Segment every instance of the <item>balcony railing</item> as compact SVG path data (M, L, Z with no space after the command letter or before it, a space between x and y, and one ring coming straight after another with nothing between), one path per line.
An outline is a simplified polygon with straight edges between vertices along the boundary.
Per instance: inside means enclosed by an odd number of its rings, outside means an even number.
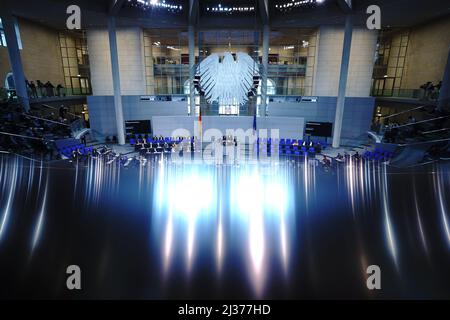
M381 90L372 89L372 96L377 97L383 97L404 98L415 99L425 101L437 101L439 97L439 91L436 90L431 92L427 92L422 89L385 89Z
M89 95L92 93L90 89L86 88L59 88L61 89L55 88L37 88L36 93L37 94L33 94L33 92L29 91L28 94L31 100L32 99L38 99L56 97L76 96L83 95Z
M302 64L268 64L268 77L280 77L305 76L306 72L306 65ZM189 77L189 65L185 64L154 64L154 75L174 76ZM262 64L259 65L260 70L262 70Z

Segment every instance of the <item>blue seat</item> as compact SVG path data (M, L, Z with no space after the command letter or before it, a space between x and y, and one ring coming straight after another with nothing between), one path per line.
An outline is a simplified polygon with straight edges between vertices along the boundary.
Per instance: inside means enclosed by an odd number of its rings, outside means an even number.
M71 153L71 149L67 147L63 149L62 154L68 157L69 157Z
M306 147L302 146L301 149L302 152L306 152L307 151Z
M135 139L134 138L130 138L130 145L135 145L136 143Z
M286 143L287 145L291 145L292 143L291 139L286 139Z
M285 139L280 139L280 145L285 145Z

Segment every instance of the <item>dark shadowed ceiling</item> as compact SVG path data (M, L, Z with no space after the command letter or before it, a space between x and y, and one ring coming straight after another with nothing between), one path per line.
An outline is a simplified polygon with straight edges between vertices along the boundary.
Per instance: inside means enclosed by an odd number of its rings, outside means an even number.
M59 29L64 29L67 16L66 9L69 5L75 4L79 5L82 11L82 28L105 26L112 3L118 0L2 0L1 10L5 11L7 7L15 15L25 18ZM353 13L356 25L364 25L367 18L366 9L369 5L376 4L381 7L383 27L408 27L443 17L450 17L450 0L353 0ZM260 28L262 23L260 4L264 0L199 0L198 9L193 20L200 28L209 29L237 29L241 28L250 29ZM322 25L343 25L346 14L339 4L342 0L326 0L322 3L285 12L276 9L274 5L291 1L292 0L269 0L269 24L274 28L310 28ZM139 26L145 28L186 28L189 22L189 0L164 0L168 3L172 3L183 7L182 11L172 12L163 9L151 10L129 6L132 2L125 0L118 13L118 26ZM209 12L206 8L220 5L229 7L236 6L254 6L254 10L250 12L227 14Z

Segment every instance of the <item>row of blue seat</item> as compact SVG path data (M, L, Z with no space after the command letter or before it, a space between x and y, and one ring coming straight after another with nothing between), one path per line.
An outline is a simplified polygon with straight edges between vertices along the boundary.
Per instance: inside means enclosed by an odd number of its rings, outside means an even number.
M78 145L70 146L63 148L59 150L60 154L65 156L69 158L71 157L73 152L75 151L80 153L82 155L90 155L92 154L94 149L92 146L88 147L87 148L84 144L80 144Z
M302 147L294 146L294 148L293 149L287 148L279 148L279 152L278 150L279 155L294 155L298 156L308 154L312 155L316 153L316 150L312 147ZM268 148L267 151L268 155L269 154L273 153L273 148Z
M307 147L312 147L316 145L320 144L323 150L327 146L327 142L313 141L307 141L299 139L287 139L281 138L283 139L280 139L278 144L281 146L293 146L295 145ZM273 138L261 138L263 139L258 138L257 140L257 144L263 143L266 144L276 144L277 142L278 141L271 139Z
M390 160L393 156L393 153L388 151L384 151L378 148L373 151L367 151L363 154L363 158L367 160L382 161L382 162Z
M298 156L306 154L315 154L315 149L312 147L300 147L294 146L294 148L293 150L289 149L279 149L279 154L282 155L296 155Z
M324 142L305 141L294 139L279 139L279 146L301 146L306 148L316 146L314 145L320 144L323 150L328 145ZM146 138L146 139L141 136L136 134L136 138L129 138L130 145L134 146L136 143L145 141L147 143L158 143L162 142L173 143L179 143L183 140L181 138L175 139L168 137L154 139L150 137ZM271 138L257 138L257 144L267 144L271 145L277 143ZM190 142L192 141L192 138L188 138L187 141Z
M181 138L175 139L168 137L166 137L162 139L157 139L149 138L145 139L141 138L136 139L134 138L130 138L130 145L134 146L135 145L138 143L142 143L144 141L147 143L179 143L183 140ZM190 137L189 142L193 139L191 138Z

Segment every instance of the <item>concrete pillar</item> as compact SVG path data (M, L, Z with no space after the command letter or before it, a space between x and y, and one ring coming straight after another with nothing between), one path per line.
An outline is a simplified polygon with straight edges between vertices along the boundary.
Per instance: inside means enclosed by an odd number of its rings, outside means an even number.
M441 111L445 108L449 108L450 106L450 47L449 50L447 62L442 81L442 85L440 91L438 103L438 107Z
M17 22L16 18L10 14L6 13L2 15L2 22L6 39L8 52L16 89L16 94L20 102L27 112L30 108L29 99L27 90L25 82L25 77L18 44L18 39L15 26Z
M191 112L190 114L191 116L195 116L195 90L194 86L195 70L195 31L194 26L190 25L189 24L188 31L188 36L189 58L189 73L190 95L190 108Z
M125 143L124 121L123 112L121 92L119 63L117 46L116 25L116 21L114 16L110 16L108 19L108 29L110 49L111 62L112 76L113 85L114 101L115 110L118 141L119 145L124 145Z
M267 111L267 90L268 68L269 45L270 33L270 27L266 24L263 28L263 48L262 57L261 88L261 109L265 118Z
M339 83L338 92L337 102L334 125L333 138L332 146L337 149L340 145L340 142L342 127L344 109L349 66L352 39L353 27L352 15L347 15L345 25L345 31L344 35L342 56L341 63Z

